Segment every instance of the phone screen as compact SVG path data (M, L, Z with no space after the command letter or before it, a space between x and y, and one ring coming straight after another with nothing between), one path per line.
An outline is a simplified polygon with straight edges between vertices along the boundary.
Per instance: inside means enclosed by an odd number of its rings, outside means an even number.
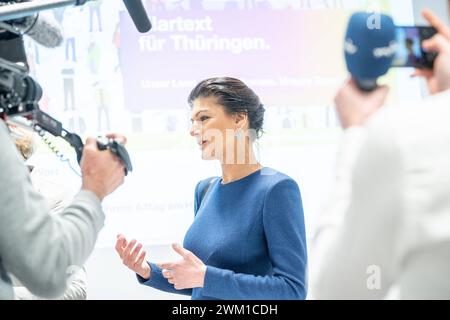
M436 30L432 27L412 26L396 26L396 40L397 44L396 53L392 67L402 67L425 68L432 69L434 61L437 55L435 52L428 52L423 49L422 44L423 41L430 38L436 34Z

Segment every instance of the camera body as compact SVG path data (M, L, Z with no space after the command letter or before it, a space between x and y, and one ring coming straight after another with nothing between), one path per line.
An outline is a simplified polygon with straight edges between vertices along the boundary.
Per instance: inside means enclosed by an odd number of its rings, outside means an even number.
M397 45L395 57L392 66L395 67L409 67L423 69L432 69L434 65L434 62L437 56L437 52L430 52L425 50L422 45L423 41L433 37L437 32L435 28L428 26L396 26L396 41Z
M42 96L42 90L39 84L28 75L29 70L22 36L13 33L5 30L0 30L0 117L4 118L7 116L24 115L28 114L34 110Z
M108 150L117 156L123 163L125 167L125 174L126 176L129 171L132 171L132 166L131 161L129 155L127 151L123 145L117 141L113 139L105 137L100 137L98 138L97 139L97 147L101 150Z
M55 136L64 138L76 151L78 163L80 163L84 146L83 142L79 136L64 129L61 123L39 109L38 103L42 96L42 89L39 84L28 75L29 69L22 36L5 29L0 29L0 118L4 119L17 117L21 117L27 119L31 127L35 130L42 136L42 132L47 132ZM97 145L100 150L108 150L117 156L123 163L125 167L125 174L132 170L131 160L127 151L123 145L114 140L106 138L98 138Z

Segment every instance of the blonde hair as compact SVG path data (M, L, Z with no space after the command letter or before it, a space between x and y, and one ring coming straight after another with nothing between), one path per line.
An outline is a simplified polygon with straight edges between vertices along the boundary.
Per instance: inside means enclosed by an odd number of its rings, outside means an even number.
M14 140L16 147L23 158L24 160L28 160L33 154L35 151L35 147L32 135L30 134L24 133L19 137Z

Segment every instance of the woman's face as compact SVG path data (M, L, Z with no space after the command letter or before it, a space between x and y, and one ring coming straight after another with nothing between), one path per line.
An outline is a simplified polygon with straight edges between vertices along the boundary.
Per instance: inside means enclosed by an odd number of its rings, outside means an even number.
M242 127L242 121L235 116L229 114L225 111L225 107L217 103L216 97L208 97L206 98L198 98L194 100L192 109L190 135L196 138L196 141L202 151L202 158L205 160L218 160L225 164L227 160L227 149L229 154L234 151L236 129Z

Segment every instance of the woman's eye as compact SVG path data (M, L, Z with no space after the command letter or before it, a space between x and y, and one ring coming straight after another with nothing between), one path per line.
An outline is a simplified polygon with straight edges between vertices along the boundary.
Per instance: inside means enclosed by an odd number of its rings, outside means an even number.
M202 116L201 118L200 116L200 121L202 121L202 122L210 118L206 116Z

